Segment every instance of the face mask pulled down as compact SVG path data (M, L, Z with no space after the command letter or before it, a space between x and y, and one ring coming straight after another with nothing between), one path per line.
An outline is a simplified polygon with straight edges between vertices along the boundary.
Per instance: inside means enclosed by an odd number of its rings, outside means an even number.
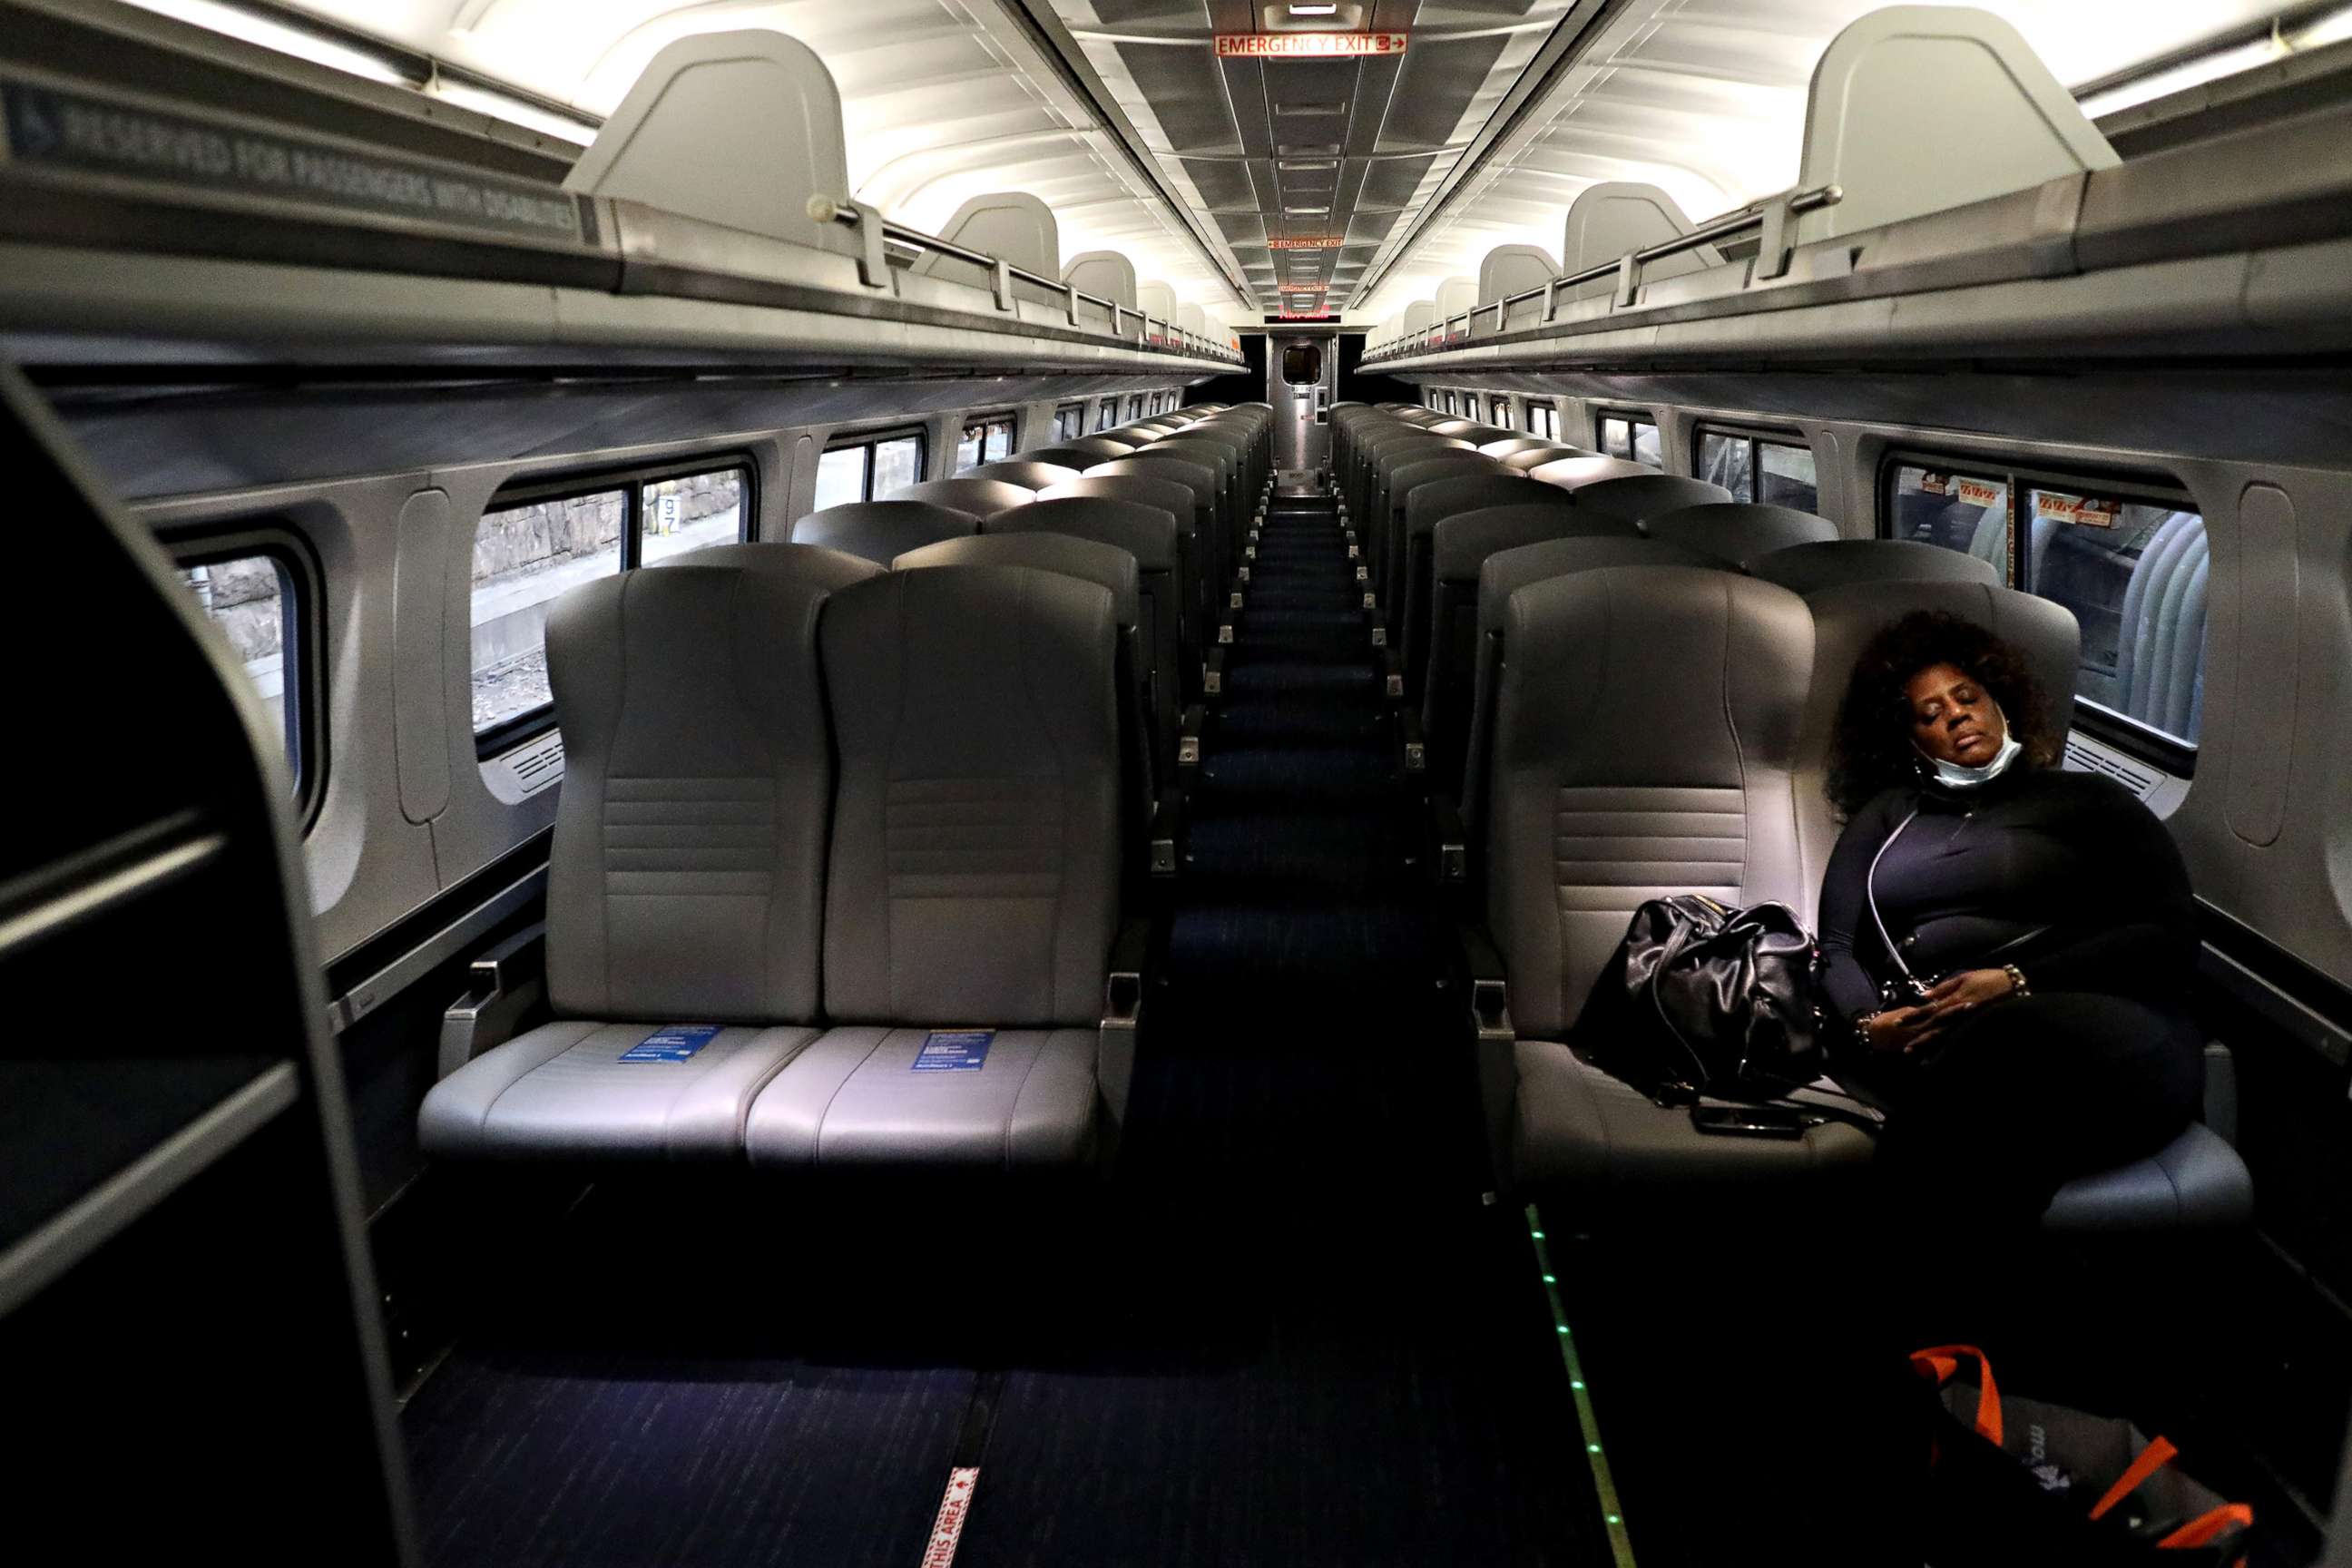
M2004 774L2022 749L2005 716L2001 713L2005 735L1995 756L1985 763L1972 766L1937 759L1916 748L1919 761L1931 781L1951 790L1967 791L1978 789Z

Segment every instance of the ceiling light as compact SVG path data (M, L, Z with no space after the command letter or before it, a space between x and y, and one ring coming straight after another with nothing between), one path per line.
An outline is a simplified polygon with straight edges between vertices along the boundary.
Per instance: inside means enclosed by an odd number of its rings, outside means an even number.
M1338 7L1336 3L1307 3L1304 4L1289 4L1286 8L1292 16L1329 16L1336 14Z
M1285 172L1315 172L1336 171L1339 165L1336 159L1317 160L1283 160L1276 163L1277 170Z
M1274 111L1277 118L1295 118L1326 116L1336 116L1345 111L1344 102L1318 100L1319 101L1278 101Z
M1335 156L1342 151L1339 143L1277 143L1276 149L1277 155L1285 157L1308 157Z
M223 0L134 0L142 8L341 71L392 85L416 86L416 78L399 65L388 53L379 53L309 28L291 25Z
M2226 49L2126 81L2080 100L2078 106L2085 116L2094 120L2161 97L2266 64L2275 56L2269 39Z
M428 89L434 95L455 105L499 119L584 147L595 140L598 127L584 121L572 119L495 89L446 78L437 78Z
M1296 205L1287 206L1286 210L1289 215L1298 216L1328 215L1332 208L1328 205L1301 206Z

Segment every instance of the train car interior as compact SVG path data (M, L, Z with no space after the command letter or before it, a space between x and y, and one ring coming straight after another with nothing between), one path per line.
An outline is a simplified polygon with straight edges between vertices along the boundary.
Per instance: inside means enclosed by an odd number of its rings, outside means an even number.
M2352 1414L2352 6L2342 0L0 0L0 405L31 594L0 623L13 677L0 974L30 1024L0 1048L0 1412L18 1559L604 1568L2193 1563L2352 1565L2346 1435ZM1693 1044L1685 1005L1737 1033Z

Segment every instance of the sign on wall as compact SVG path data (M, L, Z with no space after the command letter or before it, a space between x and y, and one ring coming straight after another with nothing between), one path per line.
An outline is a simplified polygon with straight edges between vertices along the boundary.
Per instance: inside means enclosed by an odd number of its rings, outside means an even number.
M1215 55L1221 58L1324 58L1401 55L1406 50L1408 35L1402 32L1299 32L1294 33L1215 34Z

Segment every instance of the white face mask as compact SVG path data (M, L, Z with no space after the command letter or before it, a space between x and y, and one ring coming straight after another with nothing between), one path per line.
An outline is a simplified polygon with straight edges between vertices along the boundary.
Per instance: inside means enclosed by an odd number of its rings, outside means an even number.
M1971 766L1937 759L1919 749L1919 759L1930 771L1934 781L1948 788L1965 791L1979 788L2001 776L2022 749L1997 702L1994 708L2003 720L2004 738L1994 758L1983 764Z

